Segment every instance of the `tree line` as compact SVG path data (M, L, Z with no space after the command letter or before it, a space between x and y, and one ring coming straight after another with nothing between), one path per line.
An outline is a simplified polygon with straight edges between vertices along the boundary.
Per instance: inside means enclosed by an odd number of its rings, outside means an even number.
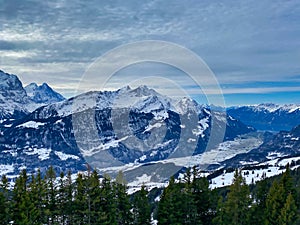
M198 225L246 225L251 224L274 225L295 225L300 224L299 216L300 208L300 169L292 171L288 167L282 175L269 179L264 179L256 184L247 185L240 170L235 171L233 184L227 188L210 189L208 178L198 176L197 168L187 169L182 180L176 180L172 176L167 187L162 189L159 201L153 201L154 196L156 199L157 188L149 192L143 185L141 190L130 196L127 191L127 186L121 171L114 181L105 174L101 179L96 170L85 173L79 173L74 182L70 172L66 174L61 173L58 180L55 171L51 166L44 176L38 170L36 174L28 175L24 169L16 179L13 188L9 188L9 183L6 176L2 176L0 184L0 224L35 225L77 225L82 224L103 225L150 225L153 218L157 220L158 225L179 225L183 224Z
M105 225L134 224L139 225L146 224L150 224L151 215L150 206L147 197L148 193L144 187L131 200L131 196L127 194L127 187L121 172L113 182L109 176L105 176L101 179L96 171L89 172L86 174L79 173L73 183L70 171L66 176L62 172L58 181L54 170L51 166L43 178L39 170L36 175L27 176L26 170L23 170L16 180L12 190L8 188L9 183L7 178L3 175L0 187L0 224L35 225L41 225L45 224L50 225Z
M176 183L172 177L168 186L163 191L158 207L157 215L158 225L176 224L203 225L250 225L254 224L267 225L300 225L300 169L293 171L287 166L286 170L282 175L270 179L266 179L264 174L261 181L255 184L247 185L245 179L242 174L241 170L235 170L233 182L230 187L211 190L207 179L205 177L193 179L193 177L197 177L197 171L192 172L188 170L185 175L183 180Z

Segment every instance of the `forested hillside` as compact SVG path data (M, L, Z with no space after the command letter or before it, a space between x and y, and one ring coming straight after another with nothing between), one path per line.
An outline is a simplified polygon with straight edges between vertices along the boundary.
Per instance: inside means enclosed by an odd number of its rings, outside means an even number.
M16 224L20 225L39 224L67 225L76 224L123 224L144 225L154 223L159 225L182 224L208 225L212 224L219 225L240 225L255 224L278 225L300 225L299 215L300 211L300 168L291 171L288 166L284 173L276 177L265 179L255 184L247 185L240 171L236 170L233 183L230 187L210 190L208 178L198 176L197 169L187 170L183 178L179 180L171 178L167 187L161 190L156 188L148 192L144 186L137 192L132 195L128 194L125 180L121 172L114 181L106 175L100 178L99 174L95 171L83 174L79 173L74 182L70 173L65 176L62 172L58 180L54 170L51 166L43 178L39 171L34 175L28 176L25 169L16 180L13 189L9 188L9 181L4 175L1 181L0 204L0 224Z

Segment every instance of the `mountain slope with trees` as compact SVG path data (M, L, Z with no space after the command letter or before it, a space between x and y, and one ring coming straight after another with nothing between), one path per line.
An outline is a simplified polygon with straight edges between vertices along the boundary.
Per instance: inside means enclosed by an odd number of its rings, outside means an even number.
M35 175L29 175L24 169L16 180L13 188L10 190L7 178L3 175L0 187L0 224L51 224L55 225L88 224L118 224L146 225L156 221L158 225L170 224L225 225L237 224L296 225L300 224L299 214L300 210L300 168L292 171L287 167L285 172L279 176L263 180L255 184L247 185L241 171L236 170L233 183L229 188L210 189L208 179L204 177L198 177L198 171L194 168L187 171L181 180L170 179L168 186L162 190L159 202L151 201L159 192L156 188L148 192L144 186L137 192L132 195L127 194L127 186L121 171L115 180L111 180L108 175L101 177L95 170L84 174L79 173L74 182L70 172L66 174L61 173L58 180L54 170L51 166L43 178L39 170Z

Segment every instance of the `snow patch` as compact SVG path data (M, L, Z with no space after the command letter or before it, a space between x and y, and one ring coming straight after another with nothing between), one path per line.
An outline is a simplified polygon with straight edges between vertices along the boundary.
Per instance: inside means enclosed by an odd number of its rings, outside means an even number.
M49 155L52 150L51 149L41 148L37 149L39 148L30 148L26 150L25 149L25 154L30 155L38 155L38 158L42 161L48 159L49 159Z
M14 165L12 165L0 164L0 174L1 176L5 174L14 172Z
M27 121L29 122L26 122L17 126L17 127L32 128L36 129L40 126L42 126L46 124L44 123L32 121Z
M74 155L68 154L62 153L64 152L55 151L55 153L60 159L64 161L68 159L73 159L78 160L79 158L79 157Z

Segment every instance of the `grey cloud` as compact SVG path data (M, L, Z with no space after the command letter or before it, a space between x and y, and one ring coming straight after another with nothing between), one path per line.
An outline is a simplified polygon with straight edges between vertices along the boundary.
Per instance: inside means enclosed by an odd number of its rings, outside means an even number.
M60 76L67 77L59 82L68 83L75 88L75 82L67 81L69 77L80 77L88 65L95 59L111 49L121 44L147 39L155 39L175 42L193 50L203 58L215 73L221 83L242 83L256 81L281 80L300 73L300 66L299 62L300 54L300 29L299 25L300 17L300 4L298 0L288 1L271 0L253 1L230 1L190 0L185 2L178 0L170 1L154 0L148 1L124 0L102 1L62 0L46 1L0 0L0 50L7 54L0 55L2 69L8 68L10 72L20 74L26 81L46 81L58 85L55 79ZM17 52L30 51L34 53L27 57L20 58ZM56 76L54 73L64 73Z

